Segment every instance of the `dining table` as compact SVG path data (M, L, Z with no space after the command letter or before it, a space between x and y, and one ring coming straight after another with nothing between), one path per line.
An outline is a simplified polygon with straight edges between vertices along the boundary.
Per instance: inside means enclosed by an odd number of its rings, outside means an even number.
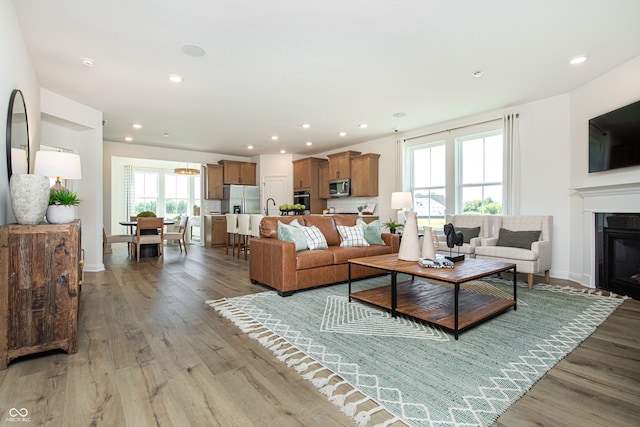
M142 244L140 248L140 257L143 258L151 257L155 257L159 256L158 249L156 244ZM130 227L130 234L134 236L133 228L137 226L137 220L126 220L118 222L121 225ZM140 234L157 234L157 231L153 230L142 230ZM163 222L164 225L174 225L176 221L165 219Z

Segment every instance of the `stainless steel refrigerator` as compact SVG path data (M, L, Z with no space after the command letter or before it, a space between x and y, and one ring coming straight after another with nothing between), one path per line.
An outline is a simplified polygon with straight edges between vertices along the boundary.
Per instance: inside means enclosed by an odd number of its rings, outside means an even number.
M232 213L255 214L260 214L260 191L258 186L228 185L224 185L223 190L223 199L221 203L221 213Z

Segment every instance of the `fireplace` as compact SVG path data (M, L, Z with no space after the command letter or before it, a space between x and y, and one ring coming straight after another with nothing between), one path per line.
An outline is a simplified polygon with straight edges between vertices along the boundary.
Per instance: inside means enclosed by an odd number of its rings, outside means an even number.
M596 248L597 276L596 287L620 294L627 295L636 299L640 299L640 214L596 213Z

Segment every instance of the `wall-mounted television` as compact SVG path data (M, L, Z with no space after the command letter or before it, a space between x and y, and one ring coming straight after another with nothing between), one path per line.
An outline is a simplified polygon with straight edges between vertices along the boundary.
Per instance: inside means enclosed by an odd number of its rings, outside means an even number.
M589 120L589 173L640 165L640 101L633 103Z

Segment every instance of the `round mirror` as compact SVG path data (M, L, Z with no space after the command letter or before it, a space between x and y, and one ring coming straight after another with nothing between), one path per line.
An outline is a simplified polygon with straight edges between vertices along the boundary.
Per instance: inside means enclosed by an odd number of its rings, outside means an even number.
M29 173L29 144L28 123L25 102L21 91L15 88L11 94L8 110L7 119L6 139L7 161L8 177L10 178L13 173Z

